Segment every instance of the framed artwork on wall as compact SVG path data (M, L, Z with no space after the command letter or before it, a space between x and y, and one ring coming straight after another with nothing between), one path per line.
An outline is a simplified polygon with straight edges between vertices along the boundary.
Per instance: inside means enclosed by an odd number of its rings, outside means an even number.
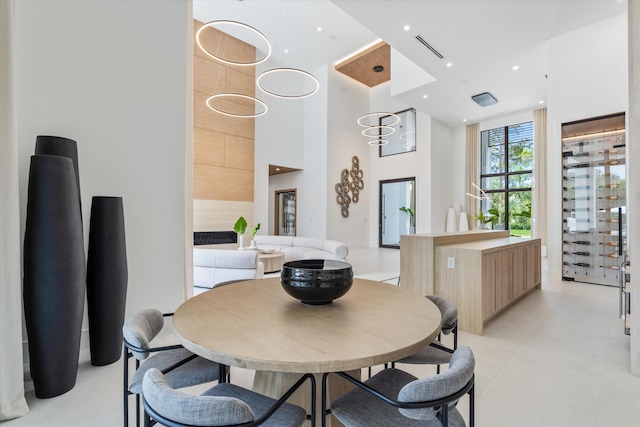
M397 120L392 116L385 116L379 118L379 126L389 126L395 129L393 133L381 136L389 143L379 146L379 157L411 152L416 150L416 112L414 108L411 108L395 113L399 118L396 124L392 124Z

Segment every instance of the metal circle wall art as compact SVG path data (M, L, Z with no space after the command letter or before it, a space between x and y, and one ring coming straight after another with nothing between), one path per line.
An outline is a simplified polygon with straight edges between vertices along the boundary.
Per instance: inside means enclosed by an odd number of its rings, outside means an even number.
M351 170L345 169L341 171L341 181L335 185L337 195L336 198L337 203L341 206L341 213L344 218L348 218L349 214L349 207L351 202L356 203L359 201L359 192L364 189L363 171L360 168L358 156L352 156L352 166Z

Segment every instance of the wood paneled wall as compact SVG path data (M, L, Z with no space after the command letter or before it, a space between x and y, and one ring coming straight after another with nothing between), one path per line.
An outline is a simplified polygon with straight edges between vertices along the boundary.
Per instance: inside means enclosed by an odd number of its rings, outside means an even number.
M205 105L207 98L216 93L237 93L255 96L255 66L231 66L215 60L202 51L195 41L195 34L204 24L194 19L194 177L194 231L214 231L231 230L236 219L242 214L252 226L253 222L254 178L254 146L255 118L234 118L213 111ZM212 28L202 32L204 45L208 48L220 48L216 54L235 61L250 62L256 55L254 47ZM235 107L248 108L241 102L237 102ZM253 110L253 102L248 106Z

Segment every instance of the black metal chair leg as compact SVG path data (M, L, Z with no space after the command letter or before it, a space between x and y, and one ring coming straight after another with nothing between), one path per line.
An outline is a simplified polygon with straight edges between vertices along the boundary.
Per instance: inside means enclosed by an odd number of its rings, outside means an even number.
M123 411L124 419L123 426L128 427L129 422L128 405L129 392L128 389L128 358L129 360L128 354L127 347L123 345L123 359L124 363L123 376Z
M322 377L321 392L321 412L322 410L321 419L321 427L326 427L326 417L328 416L327 405L327 378L330 373L324 373Z

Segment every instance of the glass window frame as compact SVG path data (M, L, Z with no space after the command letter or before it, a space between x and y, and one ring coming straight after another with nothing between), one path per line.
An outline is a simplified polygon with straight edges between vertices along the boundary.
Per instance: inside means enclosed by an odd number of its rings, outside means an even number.
M530 124L532 127L532 135L531 140L533 145L534 136L533 121L528 121L517 123L500 127L488 129L481 131L480 140L481 144L480 169L480 188L490 197L494 194L503 194L505 209L503 223L505 230L510 230L510 216L509 201L511 193L517 193L532 192L532 187L527 187L509 188L510 177L529 174L533 177L533 161L531 164L531 169L514 171L510 171L509 164L510 157L509 146L509 128L521 125ZM504 171L496 173L482 173L486 155L484 134L499 129L503 130L504 134L504 138L501 142L503 153ZM484 179L499 178L504 182L504 188L500 189L487 189L483 187ZM490 200L482 200L481 208L485 213L491 203ZM487 141L486 148L495 147L500 144L491 143Z

